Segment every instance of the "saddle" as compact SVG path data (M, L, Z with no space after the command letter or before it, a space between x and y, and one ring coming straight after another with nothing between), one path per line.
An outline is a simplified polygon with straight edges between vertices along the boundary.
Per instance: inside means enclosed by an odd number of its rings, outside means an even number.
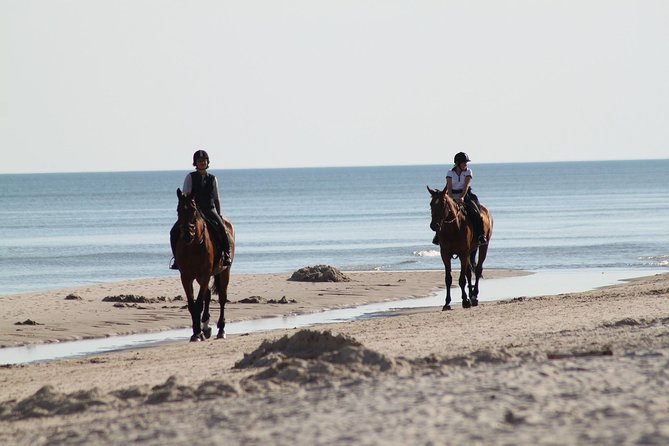
M223 246L219 237L223 236L227 237L229 242L229 236L224 226L221 228L224 235L221 235L218 230L218 226L217 222L212 222L212 219L208 218L208 216L203 213L200 214L205 222L206 226L210 233L212 241L214 245L215 251L215 270L219 272L219 267L222 271L224 264L223 266L224 259L223 252Z

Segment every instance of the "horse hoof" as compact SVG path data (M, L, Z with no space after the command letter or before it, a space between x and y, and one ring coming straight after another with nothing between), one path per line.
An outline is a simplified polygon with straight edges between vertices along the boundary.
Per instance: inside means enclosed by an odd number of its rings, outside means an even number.
M197 334L191 335L190 342L199 342L204 340L204 335L201 333Z
M479 303L477 299L472 299L471 302L471 306L474 307L478 306Z
M223 332L219 331L216 338L219 339L226 339L226 334Z
M442 311L444 311L451 310L451 306L449 305L444 305L442 309Z
M212 329L209 327L207 327L207 328L203 330L203 334L206 339L208 339L210 338L212 333Z
M466 309L466 308L470 308L472 305L472 303L468 300L462 302L462 307Z

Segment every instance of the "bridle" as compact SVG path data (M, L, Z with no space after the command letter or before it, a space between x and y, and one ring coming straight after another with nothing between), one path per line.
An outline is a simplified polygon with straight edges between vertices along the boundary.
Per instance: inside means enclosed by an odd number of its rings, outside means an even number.
M202 218L200 213L196 206L192 202L191 198L184 198L184 203L179 203L180 212L188 212L193 214L190 219L186 221L181 221L186 219L180 216L180 230L182 235L182 239L186 242L187 245L191 244L196 240L197 230L196 222L198 218ZM198 239L197 240L197 244L204 244L204 231L201 231Z
M435 223L436 231L439 232L444 225L452 224L458 221L458 209L455 210L455 212L452 212L451 207L446 202L446 195L445 193L438 198L433 198L433 203L432 201L431 206L437 203L437 200L441 200L441 205L443 206L442 219ZM453 215L451 219L447 219L449 215ZM457 207L457 205L454 206Z

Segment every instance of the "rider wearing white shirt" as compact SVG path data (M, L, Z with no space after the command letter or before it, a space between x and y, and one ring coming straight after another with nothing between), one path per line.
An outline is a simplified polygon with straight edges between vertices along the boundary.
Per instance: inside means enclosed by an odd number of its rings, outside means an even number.
M452 169L448 171L446 178L446 183L447 194L457 202L463 205L467 211L467 215L472 223L476 239L480 245L484 245L488 243L487 239L484 232L483 223L480 213L480 206L477 196L471 191L471 183L473 176L472 171L466 164L471 161L466 153L460 152L454 156L454 165ZM438 237L436 234L433 243L438 245Z
M447 185L447 190L450 196L457 201L463 197L469 189L472 177L472 170L468 167L458 173L455 167L453 169L449 170L446 177Z

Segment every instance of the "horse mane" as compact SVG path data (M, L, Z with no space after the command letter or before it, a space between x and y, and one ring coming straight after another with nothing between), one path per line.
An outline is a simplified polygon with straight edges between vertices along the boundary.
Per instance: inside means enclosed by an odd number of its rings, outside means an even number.
M187 194L182 194L179 198L179 204L181 204L181 200L188 201L194 201L195 215L195 218L205 220L204 216L200 210L197 204L194 200L194 195L191 193ZM179 206L178 210L178 214L180 214L181 210L181 206Z
M461 206L456 203L455 200L450 197L446 191L446 189L442 190L444 191L439 191L444 208L444 214L442 218L446 220L451 213L454 217L454 220L458 220L457 218L459 214L458 210L461 210Z
M456 215L459 208L454 199L453 199L444 191L443 195L443 199L445 203L445 207L446 205L449 209L449 212L454 214L455 215Z

